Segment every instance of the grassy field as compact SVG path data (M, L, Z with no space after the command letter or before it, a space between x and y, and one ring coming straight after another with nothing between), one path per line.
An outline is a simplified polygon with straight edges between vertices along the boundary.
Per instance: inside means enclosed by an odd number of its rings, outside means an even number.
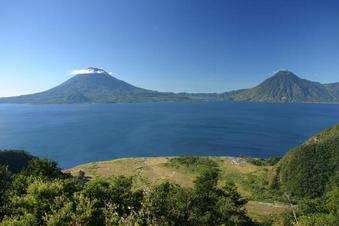
M286 210L288 210L288 206L284 202L283 195L278 192L271 189L269 185L270 176L272 172L272 166L265 165L259 166L252 163L245 158L225 157L206 157L194 158L194 164L186 163L181 157L177 158L173 157L151 157L147 158L126 158L107 161L90 163L78 166L67 171L76 176L80 170L85 172L85 175L91 178L117 176L122 175L132 177L135 185L135 189L140 189L155 185L165 181L173 182L186 187L192 187L195 179L204 167L218 167L220 170L220 187L226 182L230 181L234 182L242 196L247 198L249 201L246 207L249 215L254 218L260 221L281 213Z

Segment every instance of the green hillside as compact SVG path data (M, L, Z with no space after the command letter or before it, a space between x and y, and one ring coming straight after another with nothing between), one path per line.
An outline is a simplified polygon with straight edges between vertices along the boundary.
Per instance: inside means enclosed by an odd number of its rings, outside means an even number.
M339 125L337 125L320 133L310 138L303 144L293 149L281 160L277 169L278 173L278 179L282 189L298 197L308 197L313 198L322 196L327 190L331 189L331 187L339 185Z

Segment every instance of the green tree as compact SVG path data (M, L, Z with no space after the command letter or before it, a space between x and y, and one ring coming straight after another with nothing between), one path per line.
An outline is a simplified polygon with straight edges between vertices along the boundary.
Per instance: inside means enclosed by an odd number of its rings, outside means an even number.
M61 179L70 178L70 175L63 173L61 168L59 167L57 162L48 160L49 159L34 159L29 162L27 169L27 174L33 176L39 177L47 179Z
M3 216L5 215L7 207L6 203L8 203L8 198L6 195L10 186L11 180L11 174L8 169L8 167L3 165L0 165L0 222Z
M64 204L63 200L67 200L69 198L65 196L64 187L65 183L61 180L47 181L43 181L40 179L35 179L27 188L26 194L21 195L12 197L10 201L12 202L14 220L19 216L33 215L39 224L42 225L44 221L44 216L50 214L54 208L55 209L60 208Z
M217 203L216 203L218 215L220 215L221 221L221 222L227 225L249 225L252 223L250 219L246 216L244 205L248 202L244 199L243 199L237 191L237 189L234 183L227 183L223 188L221 197L219 197Z
M0 165L7 165L9 170L14 173L18 173L26 168L31 160L35 158L35 157L24 151L14 150L0 150Z
M193 225L251 225L252 221L246 215L244 207L246 200L242 199L240 195L237 191L235 185L231 183L226 184L223 188L218 188L218 183L219 173L218 169L211 168L211 169L204 172L196 179L195 186L193 204L193 209L191 219Z
M131 178L121 176L118 177L107 179L102 178L96 179L87 183L84 188L83 193L88 198L97 200L97 208L103 208L108 204L116 205L116 210L119 216L128 215L130 214L132 210L137 212L141 208L142 195L142 191L137 191L133 192L132 189L133 182Z
M220 217L217 215L216 206L218 198L221 194L221 190L217 187L219 175L219 170L215 168L211 168L210 170L205 170L199 175L195 181L194 187L193 210L191 218L195 225L218 225Z
M339 187L335 187L321 198L309 199L305 199L298 202L297 211L298 221L300 225L312 225L316 226L329 225L339 225L339 203L338 199L339 195Z
M6 216L2 222L1 223L2 226L39 226L39 223L34 214L33 214L26 213L22 215L18 215L11 217Z
M145 198L143 207L148 215L147 217L150 224L163 225L189 225L189 217L191 205L191 191L183 188L178 185L166 182L155 187L150 191L148 193Z

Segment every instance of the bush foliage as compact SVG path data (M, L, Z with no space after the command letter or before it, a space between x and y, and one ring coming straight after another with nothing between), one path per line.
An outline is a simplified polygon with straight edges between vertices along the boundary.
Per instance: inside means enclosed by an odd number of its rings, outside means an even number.
M35 159L30 161L26 169L16 174L9 171L7 166L0 166L0 225L40 225L87 225L91 226L100 225L193 225L249 225L253 224L250 218L246 216L245 208L246 200L242 199L233 184L225 184L222 188L218 187L219 173L217 167L207 168L196 179L194 188L184 188L176 184L166 182L144 190L133 190L133 179L125 177L99 178L87 181L82 172L78 178L65 173L59 168L56 162L45 159Z

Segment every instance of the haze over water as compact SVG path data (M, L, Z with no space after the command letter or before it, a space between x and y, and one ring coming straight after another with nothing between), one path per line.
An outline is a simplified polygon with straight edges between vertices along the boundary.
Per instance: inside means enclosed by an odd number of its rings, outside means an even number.
M259 157L280 156L312 135L339 122L339 105L315 104L276 104L220 102L191 102L189 103L156 103L134 104L82 105L28 105L4 104L0 105L0 149L23 149L35 155L56 160L65 168L84 163L124 157L149 156L204 155L219 155L232 156L245 155Z

